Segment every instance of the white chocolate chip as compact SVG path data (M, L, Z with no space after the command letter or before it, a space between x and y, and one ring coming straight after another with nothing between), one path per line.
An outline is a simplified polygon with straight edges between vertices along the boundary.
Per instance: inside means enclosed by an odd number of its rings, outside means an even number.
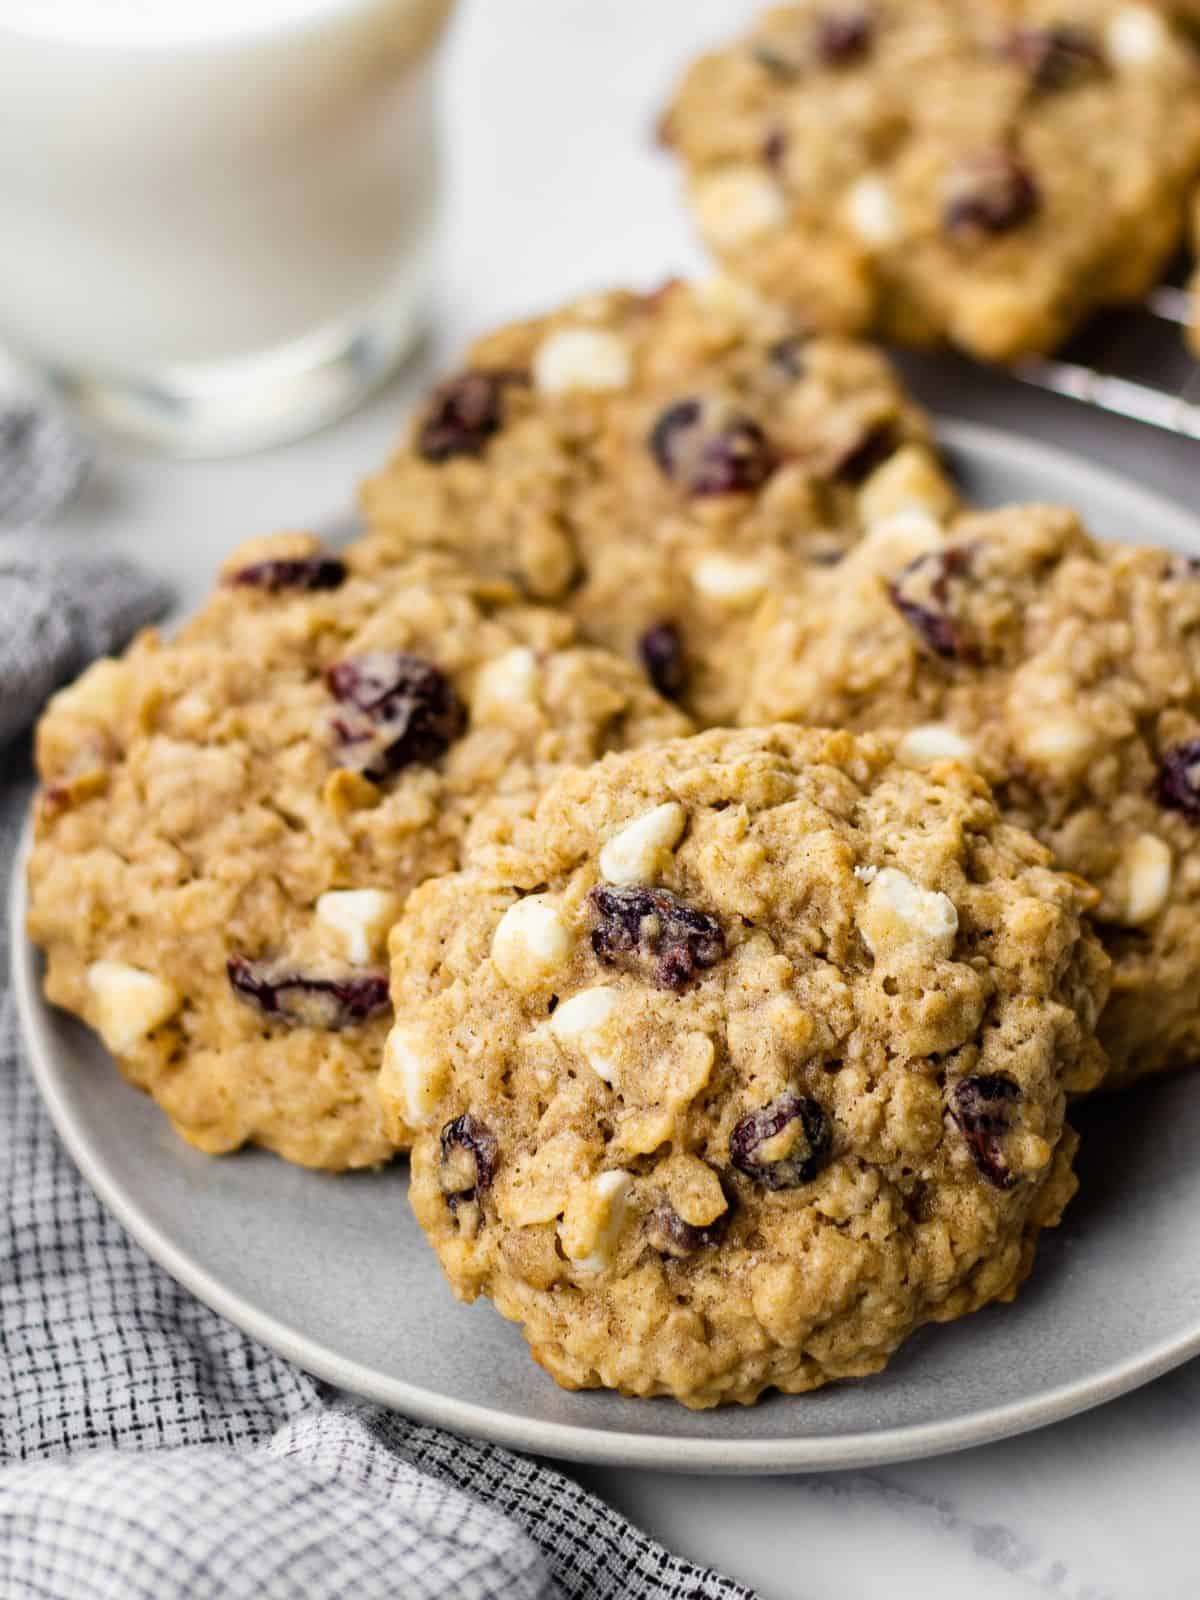
M767 591L771 578L771 568L763 562L749 561L714 553L700 558L693 567L690 574L692 584L699 593L731 609L740 609L754 604Z
M600 872L607 881L620 884L653 882L683 835L688 815L678 802L669 800L634 819L606 842L599 855Z
M535 651L519 646L484 664L477 675L471 699L472 714L478 720L504 714L518 707L536 705L538 700L538 665Z
M919 940L932 946L941 954L948 955L953 947L958 925L958 915L953 902L943 893L922 888L900 870L889 867L880 870L870 883L864 908L859 920L863 938L871 952L879 957L890 944Z
M603 392L627 389L632 377L632 356L627 340L611 330L588 327L565 327L548 334L537 348L532 361L534 387L544 394L558 394L574 391Z
M494 932L491 951L492 960L505 981L518 990L526 991L534 988L568 962L571 951L571 937L569 929L546 895L529 895L517 901L504 913Z
M1126 855L1126 901L1123 920L1128 925L1137 926L1152 920L1166 905L1171 889L1173 861L1171 848L1157 835L1144 833L1135 840Z
M1136 68L1149 64L1165 52L1169 43L1169 32L1163 17L1149 5L1130 5L1116 12L1109 22L1106 31L1107 53L1118 66Z
M878 867L872 864L861 864L855 866L853 870L855 877L864 884L870 885L878 875L879 871Z
M911 513L939 520L952 513L955 503L954 493L928 447L910 443L898 450L869 476L858 493L858 508L864 525L869 528L894 516Z
M716 274L696 282L693 288L693 300L700 310L714 316L727 318L740 325L748 325L755 319L764 315L766 307L762 298L749 284L725 274Z
M578 1051L597 1074L609 1084L613 1083L616 1069L613 1060L605 1051L600 1036L617 1008L617 992L609 986L595 986L573 996L560 1004L546 1025L547 1030L561 1043Z
M1085 764L1095 745L1094 734L1088 725L1069 713L1053 715L1016 730L1017 743L1024 758L1033 764L1059 771L1069 772L1078 770Z
M183 733L189 733L202 739L206 727L214 717L214 707L212 701L203 693L189 692L174 703L172 719L174 730Z
M447 1072L446 1058L434 1047L426 1032L406 1023L399 1023L392 1028L386 1041L379 1081L380 1092L398 1100L403 1109L404 1120L412 1129L426 1125L434 1115Z
M604 1172L572 1190L559 1231L565 1255L576 1264L576 1271L589 1276L601 1273L610 1262L624 1223L633 1178L628 1172L617 1170Z
M885 247L896 242L900 235L900 219L890 185L880 175L868 174L859 178L849 189L845 198L845 215L851 227L863 242L874 247Z
M96 1025L107 1047L116 1055L130 1051L178 1010L182 1003L182 997L174 985L140 968L116 960L98 960L87 968L87 983L95 1004Z
M869 525L866 534L848 558L875 571L892 572L923 553L944 543L947 536L943 525L931 515L915 510L897 512Z
M319 897L316 903L316 917L337 935L345 958L354 965L364 965L381 954L391 929L399 916L402 904L401 897L390 891L373 888L355 890L329 891Z
M778 226L787 216L786 196L774 179L751 164L726 167L695 179L691 187L692 204L702 235L715 248L735 247L746 243Z
M941 760L954 760L969 766L976 759L976 752L973 744L947 724L929 723L913 728L898 741L895 752L898 760L905 766L916 769L923 769Z

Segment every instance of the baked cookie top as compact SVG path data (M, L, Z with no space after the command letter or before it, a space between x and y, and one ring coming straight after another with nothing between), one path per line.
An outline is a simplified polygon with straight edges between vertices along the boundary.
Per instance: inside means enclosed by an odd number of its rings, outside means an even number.
M1093 308L1141 296L1179 244L1187 192L1200 167L1200 55L1164 6L1119 0L814 0L767 10L743 39L694 63L664 119L663 133L686 167L690 204L705 241L730 270L825 328L867 330L906 344L946 339L983 358L1003 360L1056 346Z
M1113 998L1100 1026L1116 1080L1193 1059L1200 1047L1200 578L1196 563L1159 549L1094 543L1072 512L1051 506L1026 506L961 517L947 540L940 529L903 518L858 547L838 569L764 605L756 622L747 720L825 720L855 729L906 729L898 754L917 766L948 757L973 763L994 783L1003 814L1029 828L1101 893L1096 916L1115 966Z
M1102 1063L1090 1030L1107 988L1107 962L1080 915L1090 896L1029 835L1001 820L981 779L951 762L927 774L896 764L883 740L787 728L701 734L561 777L511 847L478 854L468 869L417 890L390 939L396 1022L378 1086L395 1125L421 1124L413 1155L412 1204L459 1296L487 1295L524 1328L537 1360L567 1387L609 1386L635 1395L671 1394L692 1407L753 1400L770 1386L793 1392L878 1369L912 1328L1011 1295L1029 1267L1037 1228L1054 1221L1072 1190L1065 1093L1096 1081Z
M910 503L941 514L956 498L930 452L925 418L907 400L883 355L846 339L808 337L804 326L747 289L719 279L694 286L674 281L653 294L599 294L547 316L501 329L472 347L463 371L436 389L386 470L363 486L363 508L373 529L416 548L450 547L537 598L558 600L577 618L586 636L640 662L656 684L705 722L731 722L740 706L746 621L757 600L801 562L827 560L855 539L864 523Z
M686 732L687 722L627 663L577 642L566 617L518 603L510 587L478 579L446 556L396 563L368 539L334 554L309 535L283 535L236 551L213 598L171 644L144 633L121 660L100 661L52 701L36 735L41 787L30 871L30 934L47 952L46 994L97 1029L129 1078L152 1093L183 1137L213 1153L255 1141L305 1165L340 1169L383 1161L404 1136L385 1133L371 1088L390 1018L384 957L387 933L408 891L429 874L456 866L464 838L473 828L500 837L554 771L613 749Z

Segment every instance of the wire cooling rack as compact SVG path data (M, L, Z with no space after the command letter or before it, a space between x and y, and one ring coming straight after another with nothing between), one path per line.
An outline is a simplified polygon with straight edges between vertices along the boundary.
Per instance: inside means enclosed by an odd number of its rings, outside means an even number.
M1200 363L1186 353L1181 331L1192 320L1191 293L1178 282L1168 282L1152 290L1139 307L1103 315L1058 356L1026 359L1015 366L1012 373L1023 382L1186 437L1200 439Z

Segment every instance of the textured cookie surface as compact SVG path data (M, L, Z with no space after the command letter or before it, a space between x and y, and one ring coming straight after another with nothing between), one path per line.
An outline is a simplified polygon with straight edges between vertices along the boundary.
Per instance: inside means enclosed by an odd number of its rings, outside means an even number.
M459 1296L487 1295L525 1330L536 1358L561 1384L673 1396L698 1408L876 1371L912 1328L1012 1296L1029 1267L1037 1229L1056 1220L1073 1187L1064 1095L1096 1081L1102 1062L1090 1030L1107 986L1107 962L1079 916L1087 896L1028 834L1001 822L981 780L952 762L927 775L895 764L884 741L788 728L707 733L563 776L542 799L533 825L508 848L478 854L468 869L417 890L391 938L396 1016L378 1086L391 1117L423 1126L414 1147L411 1201Z
M434 393L389 468L364 486L364 508L371 525L401 542L466 551L473 562L516 581L527 595L564 603L590 638L642 663L654 681L707 723L734 720L743 684L745 623L756 602L799 562L822 561L852 542L864 524L906 505L942 514L955 498L928 450L925 420L906 400L882 355L842 338L806 338L804 326L742 288L720 281L693 286L675 282L651 295L599 295L540 319L505 328L474 345L465 370Z
M1141 296L1179 244L1189 186L1200 167L1200 57L1165 7L1125 0L816 0L766 11L745 38L693 65L663 123L687 170L689 199L701 233L728 268L820 325L919 344L945 338L989 360L1052 347L1095 307Z
M1113 997L1100 1026L1115 1082L1196 1058L1200 1048L1200 573L1189 560L1152 548L1096 545L1070 511L1036 506L962 517L947 541L934 529L900 525L859 547L834 573L762 607L753 648L755 677L745 713L749 719L826 720L855 729L892 727L909 730L900 754L917 765L949 755L973 762L994 783L1004 815L1027 826L1055 851L1062 866L1088 879L1101 892L1096 917L1115 966Z
M307 535L283 535L237 552L211 601L172 644L145 634L121 661L101 661L53 701L37 733L41 791L30 876L30 933L48 954L47 995L97 1028L127 1076L154 1095L182 1135L212 1153L255 1141L305 1165L338 1168L379 1162L393 1151L371 1090L388 1024L385 938L408 890L430 873L455 867L466 832L480 826L500 836L552 772L619 747L687 731L680 713L659 699L632 667L598 650L576 646L567 619L520 604L498 583L481 583L444 556L397 565L368 540L334 556Z

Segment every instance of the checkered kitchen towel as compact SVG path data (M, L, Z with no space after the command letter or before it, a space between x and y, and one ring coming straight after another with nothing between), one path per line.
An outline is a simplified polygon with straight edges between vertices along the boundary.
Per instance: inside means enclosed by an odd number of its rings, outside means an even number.
M670 1556L605 1505L557 1472L494 1447L471 1443L339 1395L249 1339L197 1302L154 1265L99 1205L59 1146L24 1065L11 994L0 976L0 1471L0 1595L17 1600L342 1600L492 1600L673 1598L677 1600L752 1600L741 1586ZM0 532L0 728L27 722L48 688L159 609L163 596L128 567L56 559L52 533L21 541ZM0 754L0 878L7 875L29 789L28 754L10 743Z

